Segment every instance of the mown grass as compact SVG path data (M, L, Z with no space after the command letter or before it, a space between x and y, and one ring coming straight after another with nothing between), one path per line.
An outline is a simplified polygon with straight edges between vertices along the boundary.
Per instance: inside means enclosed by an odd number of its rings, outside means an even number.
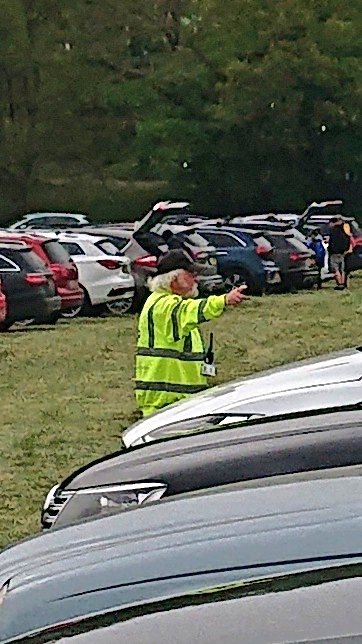
M83 319L58 324L55 328L32 328L3 334L0 338L1 379L0 468L1 501L0 508L0 547L38 530L40 510L44 496L50 487L74 469L103 454L118 449L121 430L136 418L132 380L136 327L136 317ZM240 308L229 311L217 321L203 326L206 332L212 329L215 335L218 370L217 382L222 382L276 365L321 354L361 343L362 315L362 278L353 278L350 292L335 292L330 284L321 290L293 295L278 295L252 299Z

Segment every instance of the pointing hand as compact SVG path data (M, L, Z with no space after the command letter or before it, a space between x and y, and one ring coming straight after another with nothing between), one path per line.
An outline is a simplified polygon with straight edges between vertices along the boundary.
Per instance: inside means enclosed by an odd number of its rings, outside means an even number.
M247 285L243 285L232 289L230 292L225 295L225 301L226 305L236 305L248 299L249 299L244 293L244 291L248 288Z

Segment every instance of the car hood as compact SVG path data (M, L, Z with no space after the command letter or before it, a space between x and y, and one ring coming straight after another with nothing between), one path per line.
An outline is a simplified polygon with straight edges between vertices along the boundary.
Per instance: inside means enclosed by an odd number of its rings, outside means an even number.
M356 476L308 480L278 485L262 485L253 489L241 489L235 486L169 500L145 508L126 511L122 514L48 532L7 549L0 554L0 584L5 590L0 607L1 634L5 638L82 615L149 601L249 579L328 566L349 564L361 560L360 536L362 528L362 479L356 471Z
M313 402L313 388L336 383L355 381L362 377L362 349L351 349L327 356L307 360L276 368L212 388L173 405L136 423L122 433L122 440L126 447L136 444L155 429L173 423L195 417L224 412L236 412L252 414L269 415L322 407L326 404L315 395ZM343 392L341 391L342 399L339 404L343 404ZM333 405L333 397L329 404ZM295 396L299 391L300 397Z

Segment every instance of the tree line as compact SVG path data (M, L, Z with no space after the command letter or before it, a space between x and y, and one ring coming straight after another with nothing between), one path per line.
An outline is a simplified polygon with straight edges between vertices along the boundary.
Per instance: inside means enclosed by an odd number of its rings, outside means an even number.
M190 200L197 211L216 213L238 213L257 210L300 210L310 200L343 197L350 212L358 212L361 195L362 10L360 0L233 0L79 0L0 0L1 17L0 32L0 216L3 221L28 210L41 209L88 211L95 219L127 219L138 216L151 202L166 198Z

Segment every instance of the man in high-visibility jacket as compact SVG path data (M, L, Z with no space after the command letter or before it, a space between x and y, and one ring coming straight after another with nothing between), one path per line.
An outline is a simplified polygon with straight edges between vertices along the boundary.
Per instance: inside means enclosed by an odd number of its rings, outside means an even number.
M171 250L159 260L156 276L150 280L151 295L147 299L139 318L136 362L136 401L143 415L148 415L191 394L204 390L207 386L207 376L210 372L205 363L205 351L202 337L198 327L202 323L219 317L227 306L239 304L248 298L243 293L245 286L236 287L226 295L212 295L204 299L193 299L198 295L197 276L205 271L205 265L194 262L186 251L180 250Z

